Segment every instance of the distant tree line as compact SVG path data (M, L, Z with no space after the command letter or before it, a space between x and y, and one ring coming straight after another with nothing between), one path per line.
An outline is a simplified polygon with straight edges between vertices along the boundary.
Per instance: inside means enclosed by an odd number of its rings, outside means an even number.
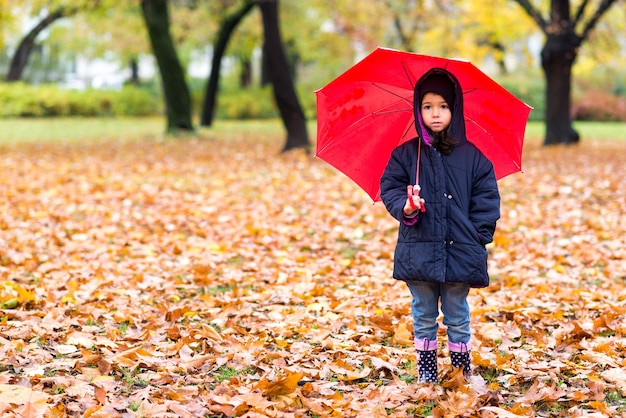
M374 3L362 0L337 0L332 6L320 1L289 4L290 29L296 33L292 43L301 49L315 36L318 44L305 50L305 60L316 61L323 54L334 57L345 69L350 61L345 59L348 54L334 41L333 35L350 39L350 45L364 45L363 52L377 45L395 46L408 50L419 50L432 39L444 39L438 55L449 55L458 49L476 56L488 53L495 59L503 72L507 71L505 55L513 43L529 33L531 21L545 38L540 57L546 84L545 97L546 145L562 143L570 144L579 142L579 135L572 126L572 70L581 50L608 11L623 0L582 1L572 5L569 0L551 0L547 11L527 0L511 0L502 4L502 13L497 13L483 0L464 1L464 7L446 2L434 4L389 0ZM85 20L104 32L118 34L108 42L118 42L121 29L129 40L119 45L131 64L133 80L137 81L137 36L142 36L135 16L140 15L151 52L155 58L162 87L168 132L194 131L192 102L184 64L180 59L180 42L197 36L196 45L209 44L212 49L210 71L206 82L200 115L200 125L211 126L216 110L222 64L237 31L249 31L249 37L253 37L255 28L246 19L254 9L261 13L263 79L271 84L275 102L287 133L284 149L311 148L305 118L295 87L295 66L286 53L279 13L282 9L278 0L142 0L122 4L113 0L77 0L68 8L62 0L31 0L30 11L39 20L17 43L11 58L5 81L20 81L40 35L62 19L88 16ZM242 60L242 81L249 79L249 59ZM239 56L248 58L251 47L242 41L235 49L248 52ZM10 11L17 7L27 7L14 0L7 0L5 7ZM185 12L184 17L173 26L171 8L178 13ZM5 24L10 23L10 14L2 13L0 18ZM527 23L520 19L520 7L528 18ZM202 22L211 22L213 26L204 30ZM383 15L389 24L378 24ZM444 20L447 14L459 18ZM465 39L472 41L456 45ZM310 27L303 23L313 21Z

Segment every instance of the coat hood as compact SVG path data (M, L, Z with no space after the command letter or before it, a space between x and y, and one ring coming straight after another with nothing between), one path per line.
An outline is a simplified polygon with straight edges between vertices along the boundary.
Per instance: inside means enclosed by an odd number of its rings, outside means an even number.
M462 88L456 77L450 72L442 68L432 68L423 75L415 84L413 101L415 122L416 129L420 138L430 145L431 141L421 116L421 99L426 92L434 90L432 86L439 83L433 83L433 79L439 77L448 77L454 87L453 93L444 89L443 94L439 93L446 99L452 110L452 118L451 123L448 129L449 134L461 144L467 141L464 117L464 108ZM450 94L454 95L450 98Z

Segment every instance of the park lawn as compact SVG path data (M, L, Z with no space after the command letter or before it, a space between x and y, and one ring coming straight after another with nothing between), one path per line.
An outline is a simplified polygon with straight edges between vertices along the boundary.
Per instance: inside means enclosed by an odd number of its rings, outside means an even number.
M61 118L39 119L0 119L0 144L56 142L130 140L164 137L165 123L162 117L146 117L144 118ZM196 126L198 139L216 135L227 136L231 135L260 133L264 135L280 135L284 128L278 119L267 120L243 121L233 120L218 120L210 128ZM609 140L626 141L626 123L614 122L575 122L574 127L580 132L582 140ZM543 137L545 128L543 122L529 122L526 131L527 141L537 141ZM308 121L309 131L313 137L316 128L314 121Z
M0 144L39 143L55 143L122 140L135 140L147 137L155 138L164 131L165 123L162 118L30 118L18 118L16 119L0 119Z
M490 254L491 287L471 292L474 378L466 385L451 371L446 349L440 351L440 385L417 385L411 331L409 291L390 277L397 226L380 204L372 204L365 193L326 163L298 151L280 155L285 136L278 122L220 122L180 141L162 136L163 120L0 121L0 277L0 411L3 415L98 416L287 416L467 416L617 416L626 413L626 261L625 172L622 156L626 147L619 125L575 147L541 147L541 126L531 124L524 152L524 172L501 179L502 215ZM584 125L596 133L609 125Z
M626 123L618 122L574 122L574 127L579 133L581 137L581 142L585 142L585 140L602 141L626 141ZM545 133L545 126L543 122L529 122L527 127L526 136L529 140L538 139L542 139Z
M19 119L0 119L0 144L39 143L97 142L106 141L133 141L147 139L165 139L165 120L160 117L146 117L144 118L81 118ZM196 126L197 132L186 138L206 139L216 135L226 138L243 134L259 133L263 135L280 135L282 127L280 120L237 121L233 120L228 121L217 121L211 128Z

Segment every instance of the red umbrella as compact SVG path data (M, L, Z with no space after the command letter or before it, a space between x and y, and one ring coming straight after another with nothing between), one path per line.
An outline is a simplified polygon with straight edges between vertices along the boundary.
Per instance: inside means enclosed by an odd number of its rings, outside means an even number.
M526 124L531 107L521 101L468 61L428 56L384 48L379 48L322 88L316 91L317 103L317 137L316 156L343 172L365 190L374 201L380 200L379 182L393 149L402 143L417 136L414 122L413 103L414 85L419 78L430 69L436 67L444 68L456 76L463 90L464 110L467 138L479 148L492 162L498 179L521 170L522 149Z

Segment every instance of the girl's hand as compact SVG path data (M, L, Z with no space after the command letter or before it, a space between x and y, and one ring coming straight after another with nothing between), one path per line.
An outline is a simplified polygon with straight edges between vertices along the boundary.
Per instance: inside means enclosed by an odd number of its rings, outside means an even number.
M407 199L404 208L404 213L408 216L413 214L418 210L425 213L425 201L419 195L420 189L420 185L407 185Z

